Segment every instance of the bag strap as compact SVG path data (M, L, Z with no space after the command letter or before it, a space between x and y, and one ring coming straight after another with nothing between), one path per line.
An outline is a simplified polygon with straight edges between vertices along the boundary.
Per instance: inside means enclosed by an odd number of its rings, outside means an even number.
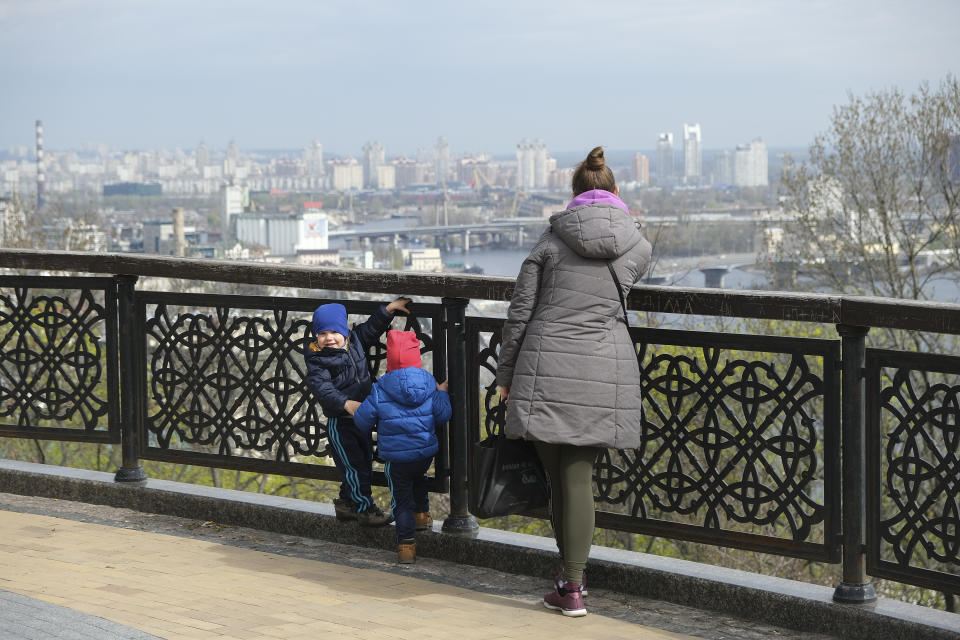
M610 261L607 261L607 266L609 271L616 286L620 302L623 312L623 316L626 326L627 324L628 329L630 325L626 308L625 299L619 279Z

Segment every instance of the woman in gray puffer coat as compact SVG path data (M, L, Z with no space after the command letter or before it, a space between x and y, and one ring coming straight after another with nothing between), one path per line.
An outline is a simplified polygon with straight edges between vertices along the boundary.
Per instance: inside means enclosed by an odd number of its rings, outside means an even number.
M544 605L570 616L586 615L582 594L583 573L593 536L594 516L592 470L603 448L634 448L640 445L641 405L637 353L625 324L621 301L610 267L614 270L624 297L647 269L652 247L636 227L621 199L611 170L605 164L602 147L594 148L577 168L572 180L574 198L566 210L550 216L550 225L522 265L505 322L496 377L503 399L507 401L506 436L533 441L551 482L551 519L564 568L554 588L544 599Z

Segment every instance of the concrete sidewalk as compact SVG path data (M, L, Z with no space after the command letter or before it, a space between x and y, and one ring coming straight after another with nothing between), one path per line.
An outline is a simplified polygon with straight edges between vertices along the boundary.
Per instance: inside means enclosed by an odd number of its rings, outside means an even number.
M0 605L0 636L4 640L42 638L116 639L143 638L146 633L165 638L315 638L326 632L334 637L433 638L551 638L572 633L584 638L705 638L713 640L824 640L827 636L787 629L719 613L591 587L587 618L569 619L542 608L541 601L550 579L520 575L432 558L422 558L415 565L399 566L392 551L116 507L42 497L0 493L0 587L41 613L14 618L10 608ZM48 635L34 635L35 627L47 625ZM10 635L8 628L21 629L23 635Z
M478 592L410 576L246 549L213 542L40 515L1 511L0 522L0 589L103 619L166 639L313 639L325 635L338 638L524 638L554 638L573 633L585 637L616 639L675 639L689 637L600 615L571 620L542 608L538 597L519 598ZM12 610L5 606L1 619Z

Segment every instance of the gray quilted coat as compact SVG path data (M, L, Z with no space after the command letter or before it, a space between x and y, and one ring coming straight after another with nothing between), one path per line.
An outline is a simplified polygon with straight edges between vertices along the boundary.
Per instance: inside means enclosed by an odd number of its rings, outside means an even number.
M651 255L651 246L625 211L611 204L590 204L561 211L550 218L551 228L542 236L521 267L504 327L496 379L500 386L511 386L506 421L506 436L552 443L634 449L640 445L641 400L636 352L625 325L619 298L606 262L611 261L626 295L647 269Z

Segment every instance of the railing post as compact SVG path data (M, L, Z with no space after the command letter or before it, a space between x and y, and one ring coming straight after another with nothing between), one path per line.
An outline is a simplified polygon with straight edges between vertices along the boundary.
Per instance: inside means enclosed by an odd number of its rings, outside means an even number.
M447 358L449 389L452 411L449 433L451 477L450 488L450 514L443 524L442 529L445 533L474 534L480 529L476 518L469 513L467 487L469 452L468 431L466 409L466 360L465 310L469 300L460 298L443 298L447 343Z
M865 530L865 427L864 394L865 339L870 327L837 324L837 331L841 337L842 353L842 411L841 415L842 485L842 521L843 531L842 554L842 581L835 589L833 600L842 603L866 603L875 601L877 597L874 586L867 577L864 552Z
M137 483L146 481L146 474L139 460L139 414L140 408L138 400L141 391L139 385L139 374L137 370L135 352L139 336L136 335L136 310L134 306L134 289L139 276L117 275L117 309L119 325L119 361L121 392L121 441L122 463L115 475L115 482Z

